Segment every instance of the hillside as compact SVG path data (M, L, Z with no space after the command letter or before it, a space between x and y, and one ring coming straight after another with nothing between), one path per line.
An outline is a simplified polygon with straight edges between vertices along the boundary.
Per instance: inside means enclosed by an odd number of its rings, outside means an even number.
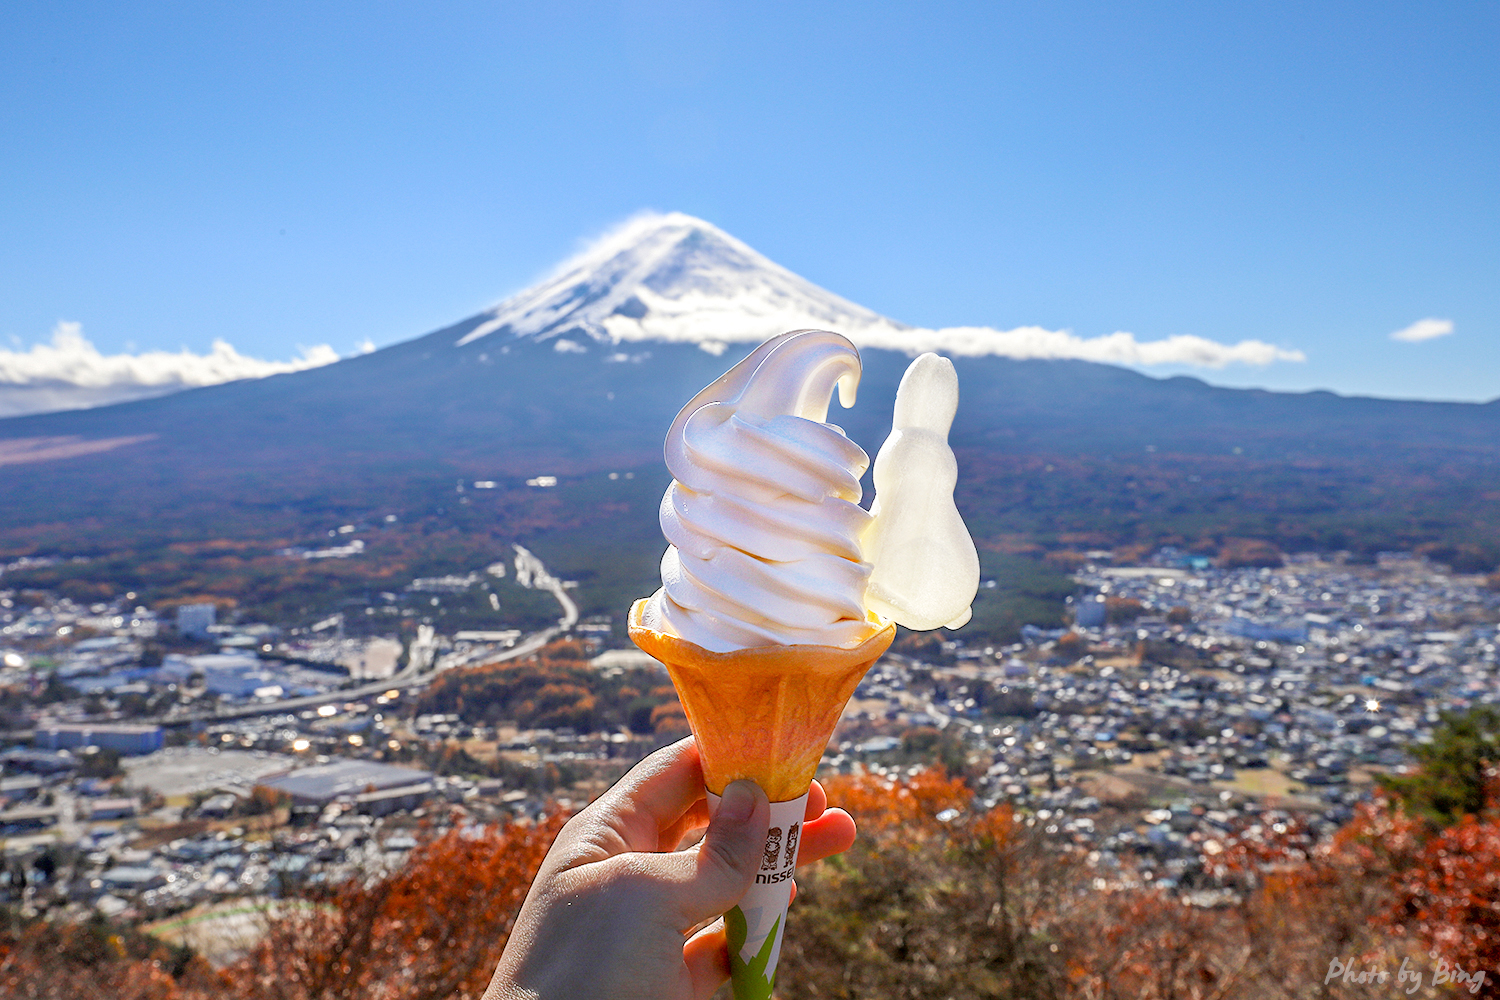
M218 539L281 545L312 541L341 524L377 525L413 546L423 536L526 541L562 573L594 573L606 553L623 591L649 584L661 546L654 511L667 477L660 458L661 438L680 404L745 353L757 338L797 325L828 325L866 342L859 405L830 415L873 455L889 426L890 402L909 355L882 347L906 329L794 276L704 222L672 216L566 265L557 276L479 315L416 339L324 367L101 408L0 419L0 556L141 554ZM960 505L993 574L1002 555L1169 543L1213 555L1253 538L1283 549L1348 549L1358 552L1427 545L1435 555L1469 570L1493 569L1500 555L1500 404L1428 403L1223 389L1189 378L1158 379L1098 363L955 353L963 396L952 439L960 459ZM554 488L525 485L541 475L558 477Z

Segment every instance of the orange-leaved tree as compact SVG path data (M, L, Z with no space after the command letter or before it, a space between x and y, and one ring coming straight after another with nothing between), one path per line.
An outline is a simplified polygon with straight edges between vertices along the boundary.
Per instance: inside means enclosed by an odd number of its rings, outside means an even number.
M235 983L233 995L252 1000L459 1000L482 995L533 877L565 818L559 814L541 823L477 829L456 828L417 847L400 870L373 880L350 879L312 895L315 906L298 909L285 908L269 920L267 934L251 955L228 971Z
M104 1000L205 1000L224 996L227 980L185 949L171 947L149 936L96 918L80 922L38 919L22 922L11 916L0 929L0 997L33 1000Z
M1396 898L1390 923L1411 930L1447 962L1469 972L1484 968L1491 977L1500 976L1500 825L1493 811L1484 816L1469 815L1428 840L1413 863L1395 879Z
M965 783L928 770L899 783L871 776L832 779L827 784L830 801L851 811L861 829L853 850L799 875L799 897L791 912L777 980L779 997L933 998L1012 995L1042 998L1060 995L1065 982L1055 936L1071 905L1073 867L1069 856L1044 846L1035 828L1019 818L1009 806L977 807Z

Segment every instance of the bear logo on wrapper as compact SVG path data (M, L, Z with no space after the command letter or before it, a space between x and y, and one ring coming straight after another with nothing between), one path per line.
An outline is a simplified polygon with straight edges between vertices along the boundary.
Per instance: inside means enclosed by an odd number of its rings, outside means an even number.
M673 477L658 513L669 546L661 562L662 589L632 606L628 628L633 642L667 666L698 744L712 814L726 785L742 777L756 781L770 798L771 817L759 870L744 898L725 915L734 1000L768 1000L773 987L811 781L845 705L864 675L890 644L897 625L920 630L963 625L978 586L978 555L951 497L959 469L946 437L959 400L953 363L930 353L910 365L897 393L891 434L875 463L876 500L864 510L860 480L870 463L868 455L826 418L835 388L843 406L853 406L862 366L853 343L830 331L798 330L770 339L687 403L668 431L664 457Z

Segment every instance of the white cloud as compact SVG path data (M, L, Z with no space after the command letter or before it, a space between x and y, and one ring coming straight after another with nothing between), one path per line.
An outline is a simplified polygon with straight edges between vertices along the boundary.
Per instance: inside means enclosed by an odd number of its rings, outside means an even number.
M1179 335L1152 341L1138 341L1133 333L1121 332L1090 338L1080 337L1070 331L1029 326L1006 330L978 327L962 327L933 330L921 328L888 332L872 330L854 339L873 347L886 347L910 352L939 351L961 356L995 355L1019 359L1074 359L1122 365L1180 365L1217 369L1233 364L1264 366L1278 361L1305 362L1306 356L1299 350L1281 348L1259 340L1245 340L1229 344L1191 335Z
M336 351L326 344L303 349L300 357L287 361L268 361L242 355L226 341L217 338L208 353L153 351L104 355L84 336L79 323L64 321L54 326L50 343L33 344L29 349L0 350L0 415L86 407L164 394L176 390L291 372L322 366L340 359Z
M1049 330L1035 325L1002 330L985 327L956 327L937 329L901 326L879 316L871 320L851 315L838 322L794 308L783 310L744 300L721 304L684 301L665 303L652 297L653 310L640 320L617 315L609 316L600 324L611 339L618 341L662 340L695 342L709 351L728 342L757 342L784 330L809 327L833 329L846 335L859 347L885 348L913 355L929 350L955 356L1000 356L1018 359L1074 359L1129 366L1179 365L1218 370L1233 365L1265 366L1278 362L1306 362L1305 353L1255 339L1226 343L1184 334L1146 342L1125 331L1086 339L1068 330Z
M302 349L301 357L285 362L261 360L243 355L227 342L216 338L209 353L198 355L186 349L177 352L153 351L104 355L83 335L77 322L60 322L54 327L49 344L34 344L29 350L0 350L0 384L29 385L44 383L96 388L127 385L179 388L203 386L241 379L262 377L321 366L339 360L338 354L327 344Z
M1450 320L1434 318L1423 318L1409 326L1390 334L1390 339L1397 341L1410 342L1420 342L1451 334L1454 330L1454 323Z

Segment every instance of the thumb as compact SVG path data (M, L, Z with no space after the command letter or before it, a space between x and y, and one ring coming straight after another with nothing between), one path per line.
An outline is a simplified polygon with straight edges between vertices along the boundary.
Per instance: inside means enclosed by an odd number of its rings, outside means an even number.
M751 780L738 780L726 788L703 839L696 849L695 868L691 878L678 886L677 898L679 910L685 924L692 924L720 915L738 903L749 888L763 856L770 812L767 795Z

